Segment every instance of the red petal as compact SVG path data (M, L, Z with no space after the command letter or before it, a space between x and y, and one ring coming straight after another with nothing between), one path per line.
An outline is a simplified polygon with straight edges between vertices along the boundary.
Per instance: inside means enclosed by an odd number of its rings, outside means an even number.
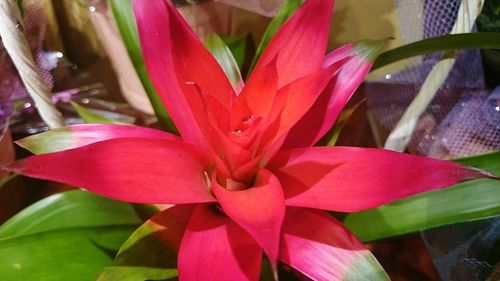
M344 64L336 77L323 92L312 107L293 128L289 134L283 148L305 147L314 145L334 124L340 113L356 90L363 81L368 73L373 63L372 58L381 50L381 43L377 42L362 42L358 46L346 45L330 53L325 59L323 67L327 67L332 64L344 60Z
M272 60L266 65L262 67L260 72L254 74L250 77L238 99L242 100L247 106L252 115L266 118L269 116L277 90L278 75L276 67L276 60Z
M328 39L330 23L333 7L333 0L307 0L296 12L281 28L270 42L258 63L252 75L260 76L265 66L277 56L278 88L279 88L299 78L318 71L323 60Z
M314 147L302 149L296 149L279 152L267 167L279 178L284 190L287 205L346 212L353 212L376 207L415 194L431 190L447 187L462 181L483 176L480 172L467 168L456 163L389 151L381 149L342 147Z
M177 11L170 1L158 0L143 1L139 0L134 0L133 5L145 62L150 76L162 100L184 139L189 142L201 144L205 143L204 131L208 130L209 125L206 114L210 109L205 107L203 96L209 96L228 109L234 94L233 90L227 78L217 62L192 31Z
M293 127L311 107L333 77L339 70L342 66L344 62L340 61L318 72L296 80L287 85L279 90L273 110L278 114L281 110L280 117L280 128L277 135L279 137Z
M221 205L224 212L250 234L262 247L268 256L272 264L276 265L278 256L279 240L281 226L285 213L285 205L283 192L278 180L273 174L266 170L259 170L256 176L254 184L251 188L235 191L231 191L219 185L215 179L212 184L213 189L218 201Z
M309 110L328 83L332 77L339 69L343 64L342 60L318 72L301 78L296 80L279 90L273 105L273 112L271 112L270 121L266 130L261 137L262 138L259 150L257 151L257 155L263 155L263 164L279 150L286 138L286 135L289 131L302 116Z
M181 142L138 138L123 138L99 142L75 149L30 157L19 161L7 167L10 170L31 177L56 181L84 188L88 190L111 198L130 202L145 203L163 203L178 204L187 203L210 202L215 200L208 190L204 170L208 165L207 161L191 146Z
M359 281L389 280L376 260L357 238L336 220L326 213L298 208L287 208L287 213L283 224L280 260L298 270L313 280L351 280Z
M182 242L178 259L179 279L185 281L195 281L202 280L206 281L245 280L258 280L260 269L262 254L262 250L248 234L228 218L218 213L214 205L200 204L195 210L190 221Z

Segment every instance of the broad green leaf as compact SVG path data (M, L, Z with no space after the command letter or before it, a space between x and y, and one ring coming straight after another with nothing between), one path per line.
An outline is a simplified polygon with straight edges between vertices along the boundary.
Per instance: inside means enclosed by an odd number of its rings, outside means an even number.
M160 272L169 273L177 275L176 270L178 247L183 236L187 223L192 211L192 206L185 206L179 205L163 211L157 214L147 221L134 232L121 247L111 266L112 267L127 267L131 274L144 278L153 272ZM112 281L108 271L114 271L108 267L103 271L99 277L98 281Z
M0 239L0 280L4 281L35 280L51 281L68 280L82 281L95 280L101 269L111 262L113 254L129 233L133 231L133 227L102 227L94 229L72 229L56 231L51 231L28 235L17 236L12 238ZM113 249L106 248L98 243L101 238L109 240L106 246Z
M131 4L131 0L109 0L110 5L116 22L124 43L126 47L133 64L151 103L162 128L171 132L177 133L175 126L170 118L161 101L150 79L146 69L141 51L139 37Z
M205 47L210 51L217 61L225 73L232 85L236 93L240 92L243 86L243 80L237 63L230 49L220 37L216 34L211 34L205 38L204 43Z
M75 109L78 114L83 120L86 123L91 123L110 124L127 124L127 123L116 120L110 119L96 113L74 102L71 102L72 107Z
M145 211L144 216L151 215L146 209L139 209L130 204L113 201L81 190L76 190L50 196L28 207L12 218L0 227L0 280L95 280L102 268L110 264L114 255L126 239L142 222L141 213Z
M303 2L303 0L286 0L274 19L270 23L266 29L262 37L253 60L249 71L247 77L249 76L259 59L262 54L270 41L279 29L284 23L298 8Z
M372 68L372 71L379 68L397 61L416 56L428 54L436 52L446 52L467 49L472 49L476 48L485 49L500 49L500 33L492 32L478 32L472 33L447 35L426 39L402 46L385 52L379 55Z
M229 48L237 64L239 69L243 75L250 65L251 61L255 54L255 48L252 36L249 33L248 35L241 37L222 36L221 38Z
M177 270L173 269L167 269L144 267L122 266L109 266L104 269L99 276L98 281L107 281L105 280L113 281L117 280L124 281L135 281L158 280L163 280L171 278L177 276Z
M35 203L20 212L15 216L0 226L0 239L8 237L33 234L41 232L65 229L69 229L87 227L138 225L143 222L137 210L133 205L112 200L81 190L75 190L53 195Z
M349 228L363 241L370 241L427 229L444 225L492 217L500 215L500 181L493 179L478 179L458 184L450 188L424 193L373 209L347 215L344 220L344 224ZM456 160L456 162L486 170L500 176L500 150L492 153Z

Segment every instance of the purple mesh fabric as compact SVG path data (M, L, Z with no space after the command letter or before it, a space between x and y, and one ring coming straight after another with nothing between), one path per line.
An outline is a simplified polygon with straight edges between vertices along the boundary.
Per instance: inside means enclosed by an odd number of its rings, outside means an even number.
M42 48L46 30L46 21L43 9L43 1L25 1L26 3L24 14L25 31L32 53L39 67L40 73L43 79L50 89L53 85L53 80L51 75L49 66L45 64L45 54ZM29 96L14 66L1 41L0 42L0 127L5 124L6 120L12 112L12 105L15 101L27 98Z
M498 149L500 145L500 136L498 132L500 123L492 125L481 121L486 114L498 115L500 112L482 106L494 93L485 89L484 74L479 50L466 50L459 55L452 70L437 95L421 118L419 125L409 145L409 150L421 154L444 158L454 158L471 154ZM396 73L389 74L368 84L367 88L368 96L367 100L371 113L384 128L389 130L393 128L415 96L428 74L442 55L438 53L412 60L411 64L405 69ZM426 38L448 34L454 25L460 4L460 0L423 0L419 1L401 0L395 0L400 13L404 15L400 17L401 33L405 35L403 39L407 43ZM416 5L421 5L423 14L408 18L408 12L400 9L414 9ZM424 25L420 28L415 28L418 24ZM464 102L469 106L461 106Z
M467 50L459 55L450 74L432 102L420 119L408 147L411 152L439 158L455 158L500 149L500 86L495 89L486 89L480 52L476 50ZM500 242L500 217L488 220L452 225L422 232L422 236L427 246L442 280L465 281L481 281L487 279L495 265L499 263ZM438 61L442 54L433 54L410 60L408 67L396 73L392 73L367 84L367 102L372 115L385 129L390 130L394 127L420 88L427 75ZM455 22L461 0L396 0L399 15L401 32L406 43L449 33Z

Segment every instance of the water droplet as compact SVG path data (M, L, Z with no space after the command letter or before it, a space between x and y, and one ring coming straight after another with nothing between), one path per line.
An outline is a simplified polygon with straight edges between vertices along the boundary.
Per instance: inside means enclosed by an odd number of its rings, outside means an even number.
M500 112L500 105L498 106L496 106L495 109L497 112Z
M391 79L392 75L390 74L386 74L385 77L385 79Z
M461 104L462 107L465 107L466 105L465 101L464 103L463 101Z
M84 104L87 104L91 101L87 98L85 98L80 101Z
M16 22L15 28L21 31L22 32L24 32L24 28L21 22L17 21Z
M56 57L59 58L63 58L64 56L65 55L61 52L55 52Z
M437 136L433 135L431 137L432 140L437 140Z
M446 143L448 141L447 138L443 138L442 141L444 143Z
M28 102L29 103L25 103L23 106L24 109L27 109L32 107L32 104Z
M236 130L235 130L231 132L233 135L241 135L242 132L244 132L240 129Z
M90 12L95 12L96 11L96 7L94 6L89 6L88 9Z
M428 140L432 137L431 136L427 134L428 135L426 135L423 137Z
M247 116L242 119L242 123L245 125L252 125L250 124L254 121L255 117L254 115L249 115Z

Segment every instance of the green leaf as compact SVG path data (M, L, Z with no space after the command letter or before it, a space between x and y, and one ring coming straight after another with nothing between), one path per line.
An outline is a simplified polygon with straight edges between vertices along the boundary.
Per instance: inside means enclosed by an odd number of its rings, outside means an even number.
M18 174L8 174L10 175L6 176L5 177L0 179L0 189L1 189L5 186L12 180L18 176L20 175Z
M20 212L15 216L0 226L0 239L13 236L26 235L55 230L88 227L111 226L136 225L141 224L142 220L133 205L115 201L81 190L76 190L53 195L35 203Z
M140 214L143 210L136 209L133 205L114 201L80 190L75 190L50 196L26 208L0 227L0 280L4 281L15 280L95 280L102 268L110 264L114 255L125 240L143 221Z
M238 69L242 70L247 60L248 55L251 50L249 50L252 46L253 40L250 34L240 37L224 36L220 37L229 48L238 66ZM256 54L253 52L252 57Z
M176 271L178 246L179 246L193 208L193 206L188 206L178 205L165 210L157 214L147 221L134 232L121 247L117 255L113 261L112 267L127 267L127 270L134 271L129 274L132 274L144 278L153 272L160 272L169 273L177 275ZM99 277L98 281L113 281L108 276L109 267L103 271Z
M256 53L255 44L253 38L250 33L245 36L239 37L223 36L222 39L229 48L235 59L239 69L242 77L246 77L250 67L252 60Z
M347 215L344 220L344 224L349 228L363 241L370 241L427 229L444 225L492 217L500 215L500 181L493 179L479 179L461 183L449 188L424 193L373 209ZM456 160L456 162L486 170L496 175L500 175L500 150L492 153Z
M131 4L131 0L109 0L110 5L116 22L124 43L134 66L139 77L162 127L164 129L173 133L177 133L177 130L164 107L150 79L146 69L141 51L139 37Z
M173 269L164 269L144 267L120 266L109 266L104 269L99 276L98 281L107 281L105 280L113 281L117 280L124 281L134 281L157 280L163 280L171 278L177 276L177 270Z
M303 2L303 0L286 0L274 19L270 23L266 29L262 37L253 60L249 71L247 77L249 76L270 41L284 23L298 8Z
M74 102L71 102L72 107L75 109L78 114L83 120L86 123L91 123L110 124L127 124L127 123L116 120L110 119L96 113Z
M402 46L385 52L379 55L372 68L372 71L379 68L397 61L420 55L430 54L436 52L445 52L466 49L472 49L476 48L485 49L500 49L500 33L492 32L478 32L474 33L456 34L436 37L426 39Z
M217 61L225 73L232 85L234 90L238 93L242 89L243 85L243 81L241 75L238 65L230 49L220 37L216 34L211 34L205 38L204 43L205 47L210 51Z
M15 141L16 144L34 154L39 154L55 152L62 151L68 149L75 148L75 140L79 137L84 137L85 132L76 132L71 130L67 127L60 127L53 129L37 134L26 137L19 140Z
M0 239L0 280L4 281L33 280L55 281L64 280L95 280L100 270L111 262L113 252L99 245L98 239L106 238L111 239L115 247L121 243L133 229L132 227L120 227L108 228L103 227L96 229L77 229L45 232L34 235L26 235L5 239ZM114 237L104 237L108 235L114 235Z
M379 280L390 281L389 277L373 254L370 251L366 250L366 252L356 260L354 262L347 271L346 270L342 279L344 281L348 281L371 280L369 281Z

